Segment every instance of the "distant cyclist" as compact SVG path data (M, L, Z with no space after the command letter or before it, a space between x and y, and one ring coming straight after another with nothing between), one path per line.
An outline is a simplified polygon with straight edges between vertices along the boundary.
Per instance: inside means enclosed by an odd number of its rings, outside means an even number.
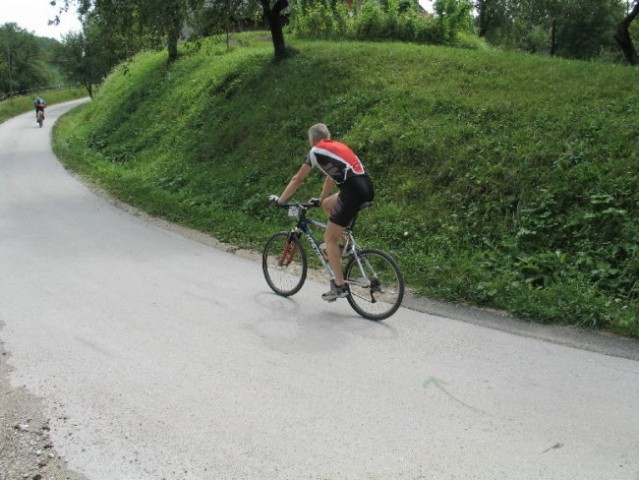
M36 121L38 117L38 112L42 111L43 113L43 119L44 117L44 111L46 107L46 103L44 99L38 96L34 101L35 112L36 116Z

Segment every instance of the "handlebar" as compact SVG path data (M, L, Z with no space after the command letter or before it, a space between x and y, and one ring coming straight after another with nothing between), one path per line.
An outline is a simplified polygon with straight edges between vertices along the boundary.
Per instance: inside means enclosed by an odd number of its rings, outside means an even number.
M310 198L306 203L300 202L296 202L281 204L277 203L273 203L273 205L280 208L298 207L307 210L312 208L316 208L321 206L321 201L317 198Z

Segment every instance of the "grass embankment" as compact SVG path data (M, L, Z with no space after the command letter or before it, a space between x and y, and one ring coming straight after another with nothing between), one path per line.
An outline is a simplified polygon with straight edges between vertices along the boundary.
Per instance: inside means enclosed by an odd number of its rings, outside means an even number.
M639 171L636 126L639 122L639 88L633 68L558 60L510 53L473 51L391 43L295 42L299 55L273 65L270 42L248 42L230 52L211 42L183 51L179 61L167 68L164 53L147 53L111 75L92 102L62 120L56 135L56 151L69 167L89 177L126 202L173 221L207 232L228 243L259 249L269 234L291 223L265 201L269 193L279 194L306 155L306 129L317 121L328 123L335 137L348 143L359 153L377 185L377 207L364 215L358 232L364 243L387 249L399 259L409 284L425 296L492 307L535 321L595 327L639 338L639 216ZM321 176L314 175L299 194L300 199L319 195Z
M0 102L0 123L19 114L29 111L34 110L33 102L37 94L27 96L19 96ZM46 92L39 94L46 100L47 105L51 105L87 96L85 88L72 88Z

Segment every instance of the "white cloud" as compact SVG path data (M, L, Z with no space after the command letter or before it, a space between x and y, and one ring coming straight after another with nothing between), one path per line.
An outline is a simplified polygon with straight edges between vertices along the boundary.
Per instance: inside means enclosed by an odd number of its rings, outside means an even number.
M424 8L427 11L432 13L434 11L433 8L433 0L419 0L419 3L423 9Z
M10 23L15 23L21 28L38 36L54 38L61 41L63 35L72 31L76 32L81 30L81 24L74 9L60 15L60 24L56 26L49 25L49 21L54 19L58 12L58 7L54 7L50 5L48 0L0 0L0 20L1 24Z

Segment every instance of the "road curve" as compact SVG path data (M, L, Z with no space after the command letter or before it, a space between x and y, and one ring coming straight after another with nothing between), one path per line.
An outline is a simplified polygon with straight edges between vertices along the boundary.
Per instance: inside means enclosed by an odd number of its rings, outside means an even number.
M131 214L98 196L63 169L50 150L49 133L54 119L77 103L49 107L44 129L38 129L32 112L0 124L0 336L12 367L11 382L40 397L50 422L52 442L73 469L93 480L204 479L593 479L639 480L639 362L559 344L404 308L383 324L358 318L344 300L329 305L318 298L326 286L310 282L290 300L273 295L263 280L259 263L211 246Z

